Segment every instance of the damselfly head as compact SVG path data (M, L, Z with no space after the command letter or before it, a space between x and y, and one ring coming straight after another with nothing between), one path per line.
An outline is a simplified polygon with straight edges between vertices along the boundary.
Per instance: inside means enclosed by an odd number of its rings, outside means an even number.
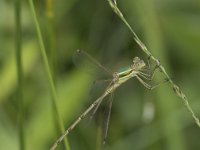
M144 61L138 57L134 57L133 60L132 68L139 70L145 67L146 65Z

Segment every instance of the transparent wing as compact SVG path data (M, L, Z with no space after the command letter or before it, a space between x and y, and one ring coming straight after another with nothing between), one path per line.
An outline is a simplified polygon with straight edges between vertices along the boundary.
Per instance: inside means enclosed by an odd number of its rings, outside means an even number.
M111 93L108 101L108 108L107 109L109 110L105 110L108 112L106 112L106 116L103 128L103 132L102 137L103 135L103 142L102 140L103 143L101 144L105 145L108 133L109 124L110 120L112 106L114 93L113 95L113 93Z
M106 68L95 59L87 53L86 52L81 50L77 50L74 54L73 59L73 63L74 61L75 66L79 68L85 72L92 74L99 75L99 74L103 74L107 76L109 75L110 77L112 74L112 72L108 69Z

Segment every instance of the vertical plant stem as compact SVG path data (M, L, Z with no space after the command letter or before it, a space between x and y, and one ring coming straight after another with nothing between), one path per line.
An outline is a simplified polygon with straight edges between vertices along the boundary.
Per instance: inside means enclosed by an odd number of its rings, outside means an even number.
M45 24L46 28L46 32L47 34L45 35L47 40L47 50L49 63L51 71L52 79L53 77L54 84L56 87L56 79L55 81L56 76L55 65L56 59L55 44L55 40L54 36L55 36L53 29L53 19L54 13L53 15L53 10L52 6L53 8L52 0L47 0L45 1L46 3L46 11L45 9L46 13L46 16L47 24ZM59 129L59 125L55 122L57 122L56 120L57 116L54 114L56 114L55 109L52 109L52 113L55 125L55 128L58 129ZM59 132L55 135L59 136ZM52 103L52 108L54 108L54 106Z
M56 75L56 61L57 63L56 58L57 58L56 55L56 42L55 38L54 23L54 17L53 4L53 0L46 0L46 9L47 25L47 45L49 53L48 58L51 70L52 77L54 82L54 86L56 83L55 84ZM55 124L56 122L56 118L57 118L55 114L56 114L56 108L55 110L53 104L52 106L52 111L53 115ZM65 140L65 146L68 148L66 149L70 149L69 145ZM59 126L59 125L57 124L55 125L58 130Z
M47 43L49 54L49 60L51 69L53 76L54 80L56 77L56 42L55 38L54 23L54 17L53 4L53 0L46 0L46 9L47 25Z
M22 62L21 53L22 55L21 48L22 43L21 28L21 0L16 0L15 3L15 14L16 32L15 40L16 42L16 62L18 83L17 92L18 110L18 116L19 136L19 140L20 150L25 150L25 145L24 128L24 115L23 98L23 93L22 95L23 87L23 75Z
M51 94L52 98L50 99L52 100L53 112L55 113L54 115L56 119L56 124L58 124L60 132L60 134L64 132L64 124L59 114L59 113L56 101L57 101L57 96L56 89L54 83L53 78L51 74L51 70L49 64L48 59L47 57L45 48L41 33L38 21L37 19L35 10L34 5L32 0L29 0L29 3L34 20L35 25L39 42L41 52L44 63L48 78L50 86ZM66 149L69 150L69 145L67 140L65 137L64 144Z

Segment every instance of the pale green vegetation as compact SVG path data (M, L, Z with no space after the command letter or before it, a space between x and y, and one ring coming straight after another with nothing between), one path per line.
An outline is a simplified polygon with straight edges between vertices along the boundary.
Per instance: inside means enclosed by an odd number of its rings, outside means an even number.
M200 78L200 34L199 30L200 2L196 0L147 0L137 0L117 1L118 9L112 2L110 7L108 1L82 1L72 0L64 1L58 0L54 1L48 0L44 1L0 0L0 7L0 110L0 149L7 150L16 150L20 149L27 150L40 150L49 149L52 145L70 125L99 95L89 95L92 83L98 76L88 74L75 67L72 60L74 52L78 49L86 51L101 62L105 66L115 71L132 63L132 58L137 56L146 61L151 53L151 63L156 63L160 59L162 72L157 72L153 83L166 78L173 79L168 83L162 85L152 91L145 88L135 79L130 80L118 88L115 92L106 146L106 150L181 150L200 149L200 130L197 124L199 123L192 111L199 117L200 113ZM101 135L101 124L107 103L106 99L96 113L93 120L86 117L68 136L68 140L60 145L59 149L86 150L98 149Z

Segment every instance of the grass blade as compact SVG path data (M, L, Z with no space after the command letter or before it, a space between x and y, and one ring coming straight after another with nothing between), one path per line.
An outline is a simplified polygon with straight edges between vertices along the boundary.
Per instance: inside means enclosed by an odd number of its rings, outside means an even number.
M36 29L39 42L40 49L43 61L44 61L44 63L48 78L50 86L51 94L52 98L50 99L52 100L53 112L54 112L57 119L56 120L56 124L58 124L60 132L61 133L65 132L64 131L64 124L59 114L57 104L56 105L57 97L56 89L55 87L52 75L51 76L51 71L48 60L46 53L46 52L40 29L39 24L37 19L35 10L34 5L32 0L29 0L29 4L31 9L31 12L33 16ZM69 146L67 139L65 138L64 142L65 144L65 148L68 150L70 149Z
M166 76L174 91L176 95L180 97L182 99L188 110L191 114L193 118L198 126L199 128L200 126L200 122L198 117L196 116L191 107L186 96L180 89L171 79L167 73L164 67L161 65L159 60L154 57L144 44L139 38L127 21L118 7L116 2L112 0L108 0L108 2L112 9L116 14L125 24L131 32L133 35L133 37L136 42L140 47L143 52L154 61L156 62L162 72Z
M22 51L21 53L22 47L22 43L21 26L21 0L16 0L15 3L15 16L16 30L16 34L15 38L16 42L16 61L17 73L18 83L17 92L18 110L18 116L19 136L19 140L20 150L25 150L25 144L24 127L24 116L23 93L22 95L23 87L23 76L22 59Z

